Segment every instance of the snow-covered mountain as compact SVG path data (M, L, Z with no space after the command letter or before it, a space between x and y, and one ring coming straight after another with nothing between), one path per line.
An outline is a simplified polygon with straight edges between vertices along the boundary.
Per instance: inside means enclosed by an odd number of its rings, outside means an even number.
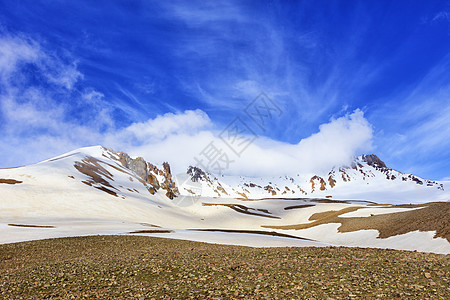
M42 238L94 234L143 234L203 241L258 246L305 246L335 245L395 248L450 253L449 230L449 183L431 181L390 169L375 154L357 157L350 166L337 167L324 174L299 174L293 177L256 178L233 176L221 176L217 178L196 167L189 167L184 174L172 174L169 162L158 166L139 158L132 158L125 153L97 146L78 149L57 157L29 166L0 170L0 243ZM410 203L428 203L415 205Z
M450 199L450 191L445 188L448 182L440 182L423 179L412 174L405 174L387 167L376 155L365 155L355 158L351 165L335 167L328 172L321 174L307 174L299 172L296 176L256 177L230 176L223 176L217 177L204 171L197 167L189 166L186 173L180 174L172 174L169 163L165 162L159 167L139 157L134 159L125 153L103 148L99 146L77 150L71 153L86 153L88 157L75 161L74 166L81 173L92 178L83 182L96 188L114 194L118 190L108 183L112 180L107 175L96 155L88 155L92 151L102 151L101 158L109 160L108 165L116 165L127 170L139 183L143 184L152 195L157 192L165 194L170 199L181 197L211 197L252 199L275 198L295 198L314 197L363 200L381 203L399 204L408 203L420 203L432 201L446 201ZM72 155L68 154L62 158ZM281 173L282 169L276 172Z
M207 173L196 167L189 167L187 172L190 178L181 177L179 187L181 194L185 195L190 194L200 196L254 199L269 198L288 198L311 197L354 199L373 201L379 203L421 203L429 201L446 201L450 199L450 192L444 187L450 183L427 180L411 174L405 174L388 167L374 154L357 157L350 166L343 166L335 167L325 174L307 174L299 172L296 176L281 176L269 178L256 178L237 176L222 176L218 178Z

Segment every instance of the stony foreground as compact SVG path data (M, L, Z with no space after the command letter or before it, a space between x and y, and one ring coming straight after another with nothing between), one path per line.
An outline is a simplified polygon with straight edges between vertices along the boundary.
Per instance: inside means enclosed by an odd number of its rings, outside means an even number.
M94 236L87 237L55 239L0 245L0 298L91 298L132 298L141 299L164 298L168 299L203 298L225 299L244 298L248 299L337 298L391 298L450 299L450 277L449 256L402 251L352 248L252 248L206 244L194 242L135 236Z

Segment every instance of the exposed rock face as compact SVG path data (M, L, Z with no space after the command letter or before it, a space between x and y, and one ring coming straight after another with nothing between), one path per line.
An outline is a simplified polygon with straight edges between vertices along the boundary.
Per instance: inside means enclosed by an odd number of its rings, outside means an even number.
M248 199L247 195L244 193L238 191L234 191L245 199Z
M343 175L341 175L344 182L346 182L351 181L351 180L350 176L346 173L345 169L341 168L340 167L339 172Z
M156 176L157 175L155 175L151 172L149 172L147 176L147 180L146 181L150 184L157 189L161 188L160 187L159 181L158 180Z
M329 184L332 189L336 184L336 180L334 180L334 178L330 175L328 179Z
M171 173L170 166L167 162L163 162L163 175L165 179L163 183L162 182L161 187L167 191L166 196L171 199L175 198L179 195L179 191L175 184L175 183L172 179L172 175Z
M321 191L326 190L326 183L324 179L323 178L316 175L310 179L310 180L312 187L312 192L316 191L315 190L316 184L316 182L317 180L319 184L320 182L320 188L319 188Z
M189 165L187 172L187 174L192 178L190 179L194 182L197 182L204 179L207 179L207 176L205 172L199 168L198 167L190 166Z
M135 158L137 159L132 159L128 154L121 152L114 152L119 156L119 160L124 167L132 171L139 177L146 182L148 173L147 168L147 164L145 160L141 157Z
M276 195L277 194L273 187L270 185L268 185L264 187L264 191L265 190L273 195Z
M114 152L119 158L119 160L124 167L134 172L138 177L142 179L144 183L148 184L148 190L151 194L155 194L160 188L166 190L166 196L171 199L178 196L179 192L172 178L171 170L170 169L170 165L166 162L163 163L163 170L158 169L154 164L148 163L141 157L134 159L130 157L127 153L119 152ZM157 176L163 176L163 181L161 184L158 180Z
M163 172L154 165L148 162L147 165L149 172L152 172L157 175L163 175Z
M309 194L301 188L299 187L300 192L305 195Z
M362 156L362 160L366 162L370 165L377 168L387 168L386 164L381 160L374 154L370 154L372 155L364 155Z

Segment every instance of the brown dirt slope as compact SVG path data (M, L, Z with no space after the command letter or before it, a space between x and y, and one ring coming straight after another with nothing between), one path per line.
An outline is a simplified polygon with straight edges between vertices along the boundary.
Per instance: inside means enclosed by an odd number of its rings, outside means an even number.
M87 157L80 162L75 162L74 167L81 173L91 178L90 179L82 182L83 183L105 192L116 197L118 197L117 193L113 190L118 190L108 182L105 178L109 179L109 180L113 181L113 175L101 165L101 161L93 157ZM101 185L96 187L95 184Z
M351 207L336 211L329 211L315 214L310 217L310 220L316 220L312 223L280 226L264 226L262 227L276 229L297 230L304 229L323 224L334 223L340 223L341 225L338 229L339 232L349 232L361 230L375 229L379 231L379 237L382 238L403 234L414 231L436 231L435 237L441 237L447 239L450 243L450 202L436 202L423 205L391 206L392 207L407 207L411 208L418 207L424 207L419 209L403 212L375 215L368 217L338 217L342 214L359 209L363 207Z

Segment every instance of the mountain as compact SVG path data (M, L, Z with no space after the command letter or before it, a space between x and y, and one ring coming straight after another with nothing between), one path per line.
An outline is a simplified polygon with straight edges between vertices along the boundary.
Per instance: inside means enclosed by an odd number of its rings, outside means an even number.
M376 155L364 155L356 158L350 166L340 166L322 174L304 174L267 178L232 176L216 177L196 167L189 167L184 174L173 174L168 162L158 166L139 158L133 158L125 153L96 146L76 150L29 166L0 170L0 242L5 243L34 239L80 235L105 234L138 234L252 246L314 246L335 245L390 248L450 253L450 210L448 182L431 181L390 169Z
M411 174L405 174L389 168L375 154L358 156L350 166L343 166L335 167L323 174L304 174L300 173L295 176L281 176L269 178L254 178L238 176L222 176L218 178L207 173L196 167L189 166L187 173L190 177L190 181L182 177L179 184L181 193L185 195L190 194L198 196L255 199L268 198L283 198L316 197L367 200L379 203L420 203L428 201L445 201L450 199L450 193L444 187L448 183L427 180Z

